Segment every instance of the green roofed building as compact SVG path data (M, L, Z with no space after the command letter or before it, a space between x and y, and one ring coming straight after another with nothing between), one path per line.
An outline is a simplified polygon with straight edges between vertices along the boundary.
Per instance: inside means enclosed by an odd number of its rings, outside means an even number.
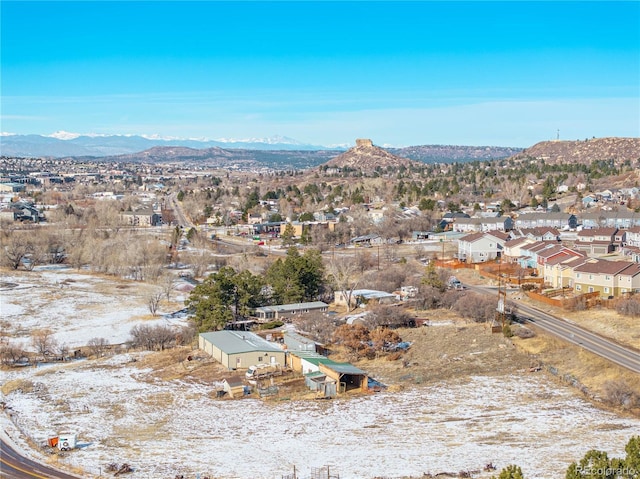
M245 369L252 365L263 364L285 364L285 351L276 344L270 342L251 332L224 330L220 331L201 333L199 337L199 347L230 370Z

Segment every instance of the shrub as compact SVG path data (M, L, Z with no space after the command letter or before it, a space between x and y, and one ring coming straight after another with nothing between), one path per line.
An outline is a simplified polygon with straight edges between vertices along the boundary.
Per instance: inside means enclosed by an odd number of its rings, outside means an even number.
M636 317L640 317L640 300L636 299L629 299L625 300L620 300L616 305L616 309L619 314L627 316Z
M275 320L262 324L259 329L268 330L277 328L282 326L284 325L283 321Z
M624 380L619 379L617 380L610 380L604 383L603 387L604 397L607 402L611 405L626 408L630 408L634 407L640 403L640 398L638 395Z

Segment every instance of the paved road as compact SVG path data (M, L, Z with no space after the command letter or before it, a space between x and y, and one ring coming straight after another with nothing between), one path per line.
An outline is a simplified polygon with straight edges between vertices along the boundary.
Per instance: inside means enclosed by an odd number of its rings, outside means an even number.
M0 440L0 478L7 479L79 479L79 476L75 476L68 474L38 463L20 455L2 438Z
M171 193L168 197L169 203L174 213L175 220L177 221L178 225L184 228L188 228L194 225L189 221L184 213L180 204L177 198L177 193Z
M564 340L611 361L636 373L640 374L640 352L623 346L614 341L595 334L573 323L530 306L519 301L513 301L518 307L518 318L534 325ZM493 294L497 296L497 289L470 285L464 285L471 290L485 294Z

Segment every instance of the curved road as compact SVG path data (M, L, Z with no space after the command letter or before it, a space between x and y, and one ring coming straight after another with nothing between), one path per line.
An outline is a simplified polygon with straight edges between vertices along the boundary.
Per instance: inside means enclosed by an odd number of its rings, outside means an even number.
M568 321L557 317L518 301L513 301L518 307L518 318L534 325L554 335L559 338L582 348L634 372L640 374L640 352L634 350L621 345L610 339L605 338ZM465 286L470 290L485 294L497 294L497 289L470 285Z
M7 479L79 479L79 476L71 475L44 465L22 456L6 442L3 435L0 439L0 478Z

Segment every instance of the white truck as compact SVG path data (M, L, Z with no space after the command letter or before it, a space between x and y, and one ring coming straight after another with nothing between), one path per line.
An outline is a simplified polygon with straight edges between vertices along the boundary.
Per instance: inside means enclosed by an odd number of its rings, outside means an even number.
M281 365L278 363L274 363L268 364L264 363L264 364L253 365L249 367L245 375L246 379L251 381L252 380L263 379L282 375L283 371Z

